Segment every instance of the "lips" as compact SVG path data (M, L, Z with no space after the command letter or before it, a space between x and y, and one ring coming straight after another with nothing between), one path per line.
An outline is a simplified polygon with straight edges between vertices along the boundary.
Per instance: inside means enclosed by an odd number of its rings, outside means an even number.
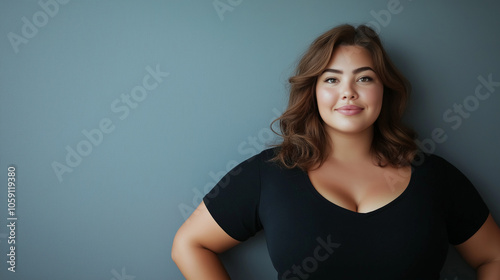
M336 109L334 110L344 115L351 116L351 115L355 115L360 113L365 109L354 105L346 105Z

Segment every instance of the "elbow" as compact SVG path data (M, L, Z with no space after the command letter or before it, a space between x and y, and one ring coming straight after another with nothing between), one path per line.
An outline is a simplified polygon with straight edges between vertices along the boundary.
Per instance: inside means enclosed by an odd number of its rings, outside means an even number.
M182 236L178 235L180 234L178 232L175 236L172 244L171 255L172 260L173 260L177 265L182 255L183 248L183 244L184 244Z
M476 271L480 269L481 267L488 266L493 264L494 265L500 265L500 255L488 259L476 264L477 265L472 265L472 266Z
M179 254L175 244L175 242L172 246L171 253L171 257L175 264L176 262L177 264L177 259L179 258Z
M481 264L476 268L477 278L478 279L500 279L500 259L496 258L495 259L485 262Z
M193 256L193 254L196 254L196 249L199 247L196 241L188 234L180 230L176 234L173 241L172 246L171 253L171 257L174 262L178 267L182 263L188 262Z

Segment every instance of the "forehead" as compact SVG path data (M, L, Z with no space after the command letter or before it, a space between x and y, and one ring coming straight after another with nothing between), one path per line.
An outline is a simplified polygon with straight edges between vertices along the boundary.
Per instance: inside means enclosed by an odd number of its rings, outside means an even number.
M359 46L355 46L349 45L350 46L341 45L336 47L332 55L332 57L327 67L327 68L343 70L341 69L353 69L365 66L373 67L373 60L370 52L364 48Z

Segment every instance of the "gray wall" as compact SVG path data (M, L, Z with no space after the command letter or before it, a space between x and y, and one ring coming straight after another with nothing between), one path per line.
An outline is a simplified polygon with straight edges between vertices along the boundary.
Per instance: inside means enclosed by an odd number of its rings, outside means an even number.
M500 41L498 33L500 5L498 1L388 1L292 1L288 0L260 1L239 0L181 1L80 1L74 0L4 1L0 3L0 147L0 279L124 279L183 279L170 257L171 243L176 231L204 194L228 168L256 153L273 139L267 126L285 107L287 98L286 83L296 61L311 41L321 33L340 23L371 23L378 31L394 61L412 83L414 90L407 120L418 132L425 149L443 156L460 168L475 184L499 222L500 216L499 163L500 86L495 84L476 90L482 79L500 81ZM275 273L267 255L265 240L259 235L222 256L234 279L275 279ZM12 164L16 169L16 273L8 272L7 181L7 170ZM470 279L471 271L453 251L443 271L443 279ZM445 139L431 136L445 133ZM41 3L53 3L43 9Z

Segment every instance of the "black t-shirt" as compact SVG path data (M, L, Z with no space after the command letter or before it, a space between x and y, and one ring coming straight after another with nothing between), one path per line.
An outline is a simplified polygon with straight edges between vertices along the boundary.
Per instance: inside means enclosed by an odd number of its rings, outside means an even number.
M268 149L236 166L203 198L210 213L224 231L236 240L243 241L264 229L269 253L280 280L319 279L428 279L438 279L447 254L448 243L456 245L465 241L477 231L487 218L489 211L479 194L470 182L459 170L443 159L434 155L426 156L424 162L413 166L410 182L403 193L387 205L368 213L357 213L333 204L318 193L311 183L306 172L299 169L287 169L274 162L269 161L274 155L274 149Z

